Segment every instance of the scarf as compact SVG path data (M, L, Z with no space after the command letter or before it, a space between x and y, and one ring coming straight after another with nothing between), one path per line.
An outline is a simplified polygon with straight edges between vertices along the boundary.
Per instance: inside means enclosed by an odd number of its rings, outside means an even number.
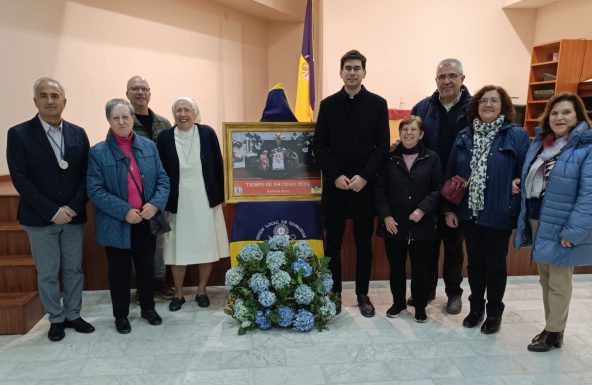
M471 177L469 187L468 207L473 210L473 215L477 217L477 212L483 210L484 206L484 196L487 168L488 156L493 140L501 128L505 118L504 114L500 114L493 122L487 123L483 122L479 118L475 118L473 122L474 135L473 142L473 151L470 164L471 172Z
M141 189L142 187L142 179L139 167L132 152L132 148L134 132L132 131L128 137L121 137L113 132L112 134L116 142L125 155L130 159L129 168L130 172L127 173L127 180L128 202L133 208L141 210L143 205L142 202L142 192L138 188L138 184Z
M555 139L554 134L548 134L543 141L543 149L532 164L524 182L524 186L527 199L534 198L540 198L543 194L546 186L545 179L545 167L548 162L558 156L563 148L568 143L568 135Z

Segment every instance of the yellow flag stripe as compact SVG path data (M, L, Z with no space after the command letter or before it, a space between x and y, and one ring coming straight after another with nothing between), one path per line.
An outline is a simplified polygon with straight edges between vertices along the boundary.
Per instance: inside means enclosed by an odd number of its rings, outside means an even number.
M313 109L310 103L309 90L310 84L309 80L308 63L302 55L300 55L298 75L297 91L296 96L295 115L299 122L313 122Z

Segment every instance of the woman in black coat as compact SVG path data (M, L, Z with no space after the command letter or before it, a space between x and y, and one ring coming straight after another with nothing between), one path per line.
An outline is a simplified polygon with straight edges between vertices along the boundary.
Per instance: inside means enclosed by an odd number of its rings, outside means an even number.
M387 317L396 318L406 307L406 261L408 251L411 259L411 292L415 309L415 321L420 322L427 322L426 308L433 275L433 263L439 250L439 242L435 214L439 200L439 191L442 184L443 173L438 155L424 146L420 141L424 134L422 121L420 117L412 115L401 121L399 128L401 142L394 151L390 153L387 162L379 174L375 189L375 202L379 220L378 235L384 238L385 248L390 265L390 285L394 303L386 312Z
M157 145L164 168L170 178L171 191L165 209L171 223L171 232L164 235L164 259L166 264L170 265L175 285L175 295L168 306L170 311L179 311L185 302L184 291L184 281L188 265L198 264L199 280L195 299L199 307L208 307L210 302L207 292L207 284L215 262L229 256L228 239L222 209L223 197L223 162L216 134L212 127L202 124L199 109L195 100L188 97L181 97L174 102L172 110L175 120L175 126L160 133L157 140Z

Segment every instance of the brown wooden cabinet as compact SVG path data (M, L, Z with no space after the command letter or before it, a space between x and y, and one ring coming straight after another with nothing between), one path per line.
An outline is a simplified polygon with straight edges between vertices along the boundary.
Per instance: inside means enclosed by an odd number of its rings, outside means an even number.
M539 45L533 47L528 88L524 127L532 138L535 129L538 125L538 119L542 114L548 100L556 93L567 91L575 93L585 68L590 65L587 61L586 49L589 41L583 39L573 40L566 39Z

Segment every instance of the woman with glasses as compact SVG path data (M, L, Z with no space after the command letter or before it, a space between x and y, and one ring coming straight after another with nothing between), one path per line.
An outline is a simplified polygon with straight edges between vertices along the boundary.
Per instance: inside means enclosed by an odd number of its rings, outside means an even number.
M132 330L128 319L130 300L130 281L132 262L134 266L142 317L152 325L160 325L162 320L155 310L153 278L154 274L154 256L156 245L156 237L151 233L149 221L158 211L164 209L169 192L169 180L161 164L156 146L152 141L132 132L134 109L128 100L113 99L106 103L106 116L110 126L106 140L92 147L90 151L87 178L87 187L89 199L96 205L96 241L105 247L108 263L109 283L116 329L119 333L126 334Z
M390 286L394 304L386 312L387 317L394 318L406 309L406 260L409 251L411 266L411 292L415 309L415 321L422 323L427 321L426 307L434 273L433 266L439 250L439 239L436 225L442 175L443 174L439 156L435 152L428 149L420 141L424 134L421 117L411 115L401 121L399 128L400 136L400 144L390 153L384 166L378 175L375 190L375 204L379 220L377 235L384 238L385 248L390 265Z
M515 237L516 248L533 245L532 256L537 263L543 295L545 318L545 329L533 338L528 347L528 351L545 352L554 347L561 348L572 292L572 276L575 266L592 265L592 140L591 121L588 117L582 100L576 95L569 93L561 93L550 99L540 120L541 124L526 156L521 179L521 211ZM520 188L516 182L516 191Z
M456 206L448 202L445 206L445 217L447 226L455 228L459 226L464 236L468 258L468 278L471 291L469 315L463 320L463 326L470 328L477 326L483 319L486 310L487 317L481 326L481 332L485 334L496 333L500 327L504 308L503 299L507 278L506 258L510 236L519 212L519 196L512 193L512 181L519 178L529 141L527 132L513 124L515 112L508 93L499 86L489 85L479 89L468 106L468 115L472 124L461 131L455 139L447 168L445 179L458 175L471 182L460 205Z

